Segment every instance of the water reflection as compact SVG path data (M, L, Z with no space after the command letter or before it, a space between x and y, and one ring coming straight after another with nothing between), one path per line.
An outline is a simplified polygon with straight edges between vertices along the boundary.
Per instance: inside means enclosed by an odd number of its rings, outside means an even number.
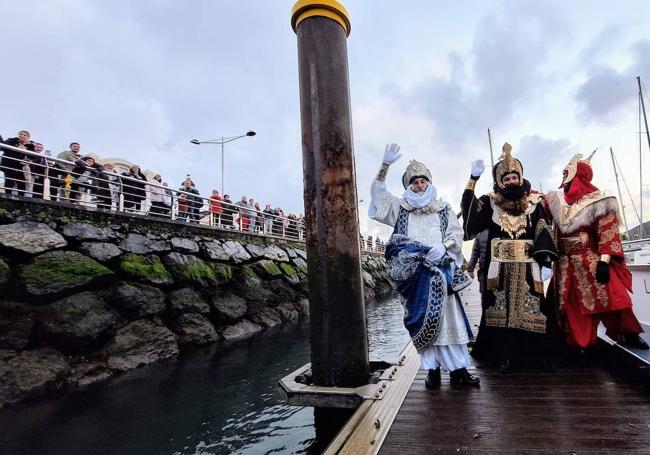
M182 360L133 371L103 385L78 393L32 405L20 410L0 410L0 444L3 453L76 454L113 454L117 453L198 455L209 454L249 454L306 453L314 438L313 409L287 406L277 386L278 379L309 361L308 326L302 325L264 333L249 340L226 347L198 349L184 355ZM394 299L369 305L367 310L371 359L395 358L409 340L402 324L402 310L400 304Z

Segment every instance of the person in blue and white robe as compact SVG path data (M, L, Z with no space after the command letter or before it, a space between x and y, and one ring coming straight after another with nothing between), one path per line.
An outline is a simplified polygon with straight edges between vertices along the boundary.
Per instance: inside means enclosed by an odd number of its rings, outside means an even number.
M382 166L371 188L370 218L394 227L394 231L386 247L386 256L389 274L394 281L404 308L404 322L414 345L421 357L422 368L429 370L425 384L428 389L438 388L441 380L441 369L450 372L450 383L479 386L480 379L466 371L471 364L467 343L473 338L468 321L457 293L472 282L458 267L464 262L461 250L464 232L449 204L437 198L430 171L421 163L414 160L410 162L402 179L405 191L401 198L395 196L386 189L385 179L389 166L399 159L399 145L390 144L386 147Z

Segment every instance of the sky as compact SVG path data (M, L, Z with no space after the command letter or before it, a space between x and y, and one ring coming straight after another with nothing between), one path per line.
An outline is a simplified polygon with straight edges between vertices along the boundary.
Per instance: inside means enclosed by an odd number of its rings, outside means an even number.
M638 211L640 196L640 168L646 172L645 181L650 184L648 145L643 134L642 162L640 166L637 75L650 87L650 2L643 0L505 1L489 0L426 1L344 0L353 27L347 42L360 226L363 233L386 237L389 229L367 218L369 190L388 142L400 143L403 157L390 169L386 184L395 195L403 193L400 178L410 158L429 165L439 195L457 209L474 159L491 160L486 129L491 128L496 159L505 140L512 144L514 155L523 161L525 177L544 192L558 188L563 167L575 153L588 154L599 148L593 159L594 183L605 191L618 195L609 150L612 146ZM82 153L124 158L160 174L175 188L189 173L203 195L221 187L221 147L214 145L193 145L189 141L235 136L252 129L258 134L225 145L225 190L235 201L244 195L293 213L303 213L302 165L296 36L290 26L291 0L139 0L47 0L3 1L0 34L5 56L1 78L0 135L11 138L24 128L56 154L73 141L81 142ZM623 183L625 213L631 228L639 222ZM477 186L478 194L492 189L488 170ZM644 190L644 220L650 219L650 190Z

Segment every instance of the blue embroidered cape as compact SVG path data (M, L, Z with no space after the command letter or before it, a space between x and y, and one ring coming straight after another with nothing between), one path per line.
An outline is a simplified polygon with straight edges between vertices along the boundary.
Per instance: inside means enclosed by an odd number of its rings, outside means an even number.
M401 207L395 230L388 243L385 255L388 265L388 273L395 282L398 293L403 297L405 310L404 323L412 339L415 349L421 351L436 341L442 320L443 306L447 301L448 295L458 291L469 285L471 281L447 254L438 261L433 262L424 258L431 247L406 236L409 212ZM441 224L442 237L444 240L448 222L448 209L438 212ZM473 338L467 318L463 310L463 316L470 339Z

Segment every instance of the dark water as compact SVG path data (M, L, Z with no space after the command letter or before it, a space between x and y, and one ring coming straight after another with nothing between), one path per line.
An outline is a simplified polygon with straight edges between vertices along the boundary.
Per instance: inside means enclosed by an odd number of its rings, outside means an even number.
M252 454L305 453L315 437L313 409L287 406L277 386L277 380L309 361L309 328L303 324L265 333L227 347L200 349L184 354L181 360L139 369L88 390L34 404L19 410L0 410L0 454L193 454ZM402 308L395 299L369 305L367 309L370 353L372 359L396 358L409 339L402 325Z

